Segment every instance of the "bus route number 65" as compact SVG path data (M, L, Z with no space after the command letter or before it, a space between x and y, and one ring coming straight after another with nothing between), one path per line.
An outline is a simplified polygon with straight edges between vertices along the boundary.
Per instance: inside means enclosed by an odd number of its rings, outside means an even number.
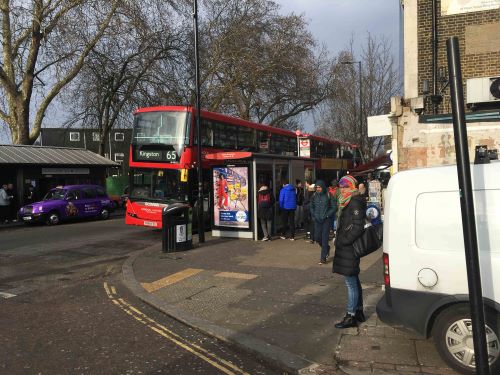
M166 154L166 159L170 161L174 161L178 158L177 157L176 151L167 151Z

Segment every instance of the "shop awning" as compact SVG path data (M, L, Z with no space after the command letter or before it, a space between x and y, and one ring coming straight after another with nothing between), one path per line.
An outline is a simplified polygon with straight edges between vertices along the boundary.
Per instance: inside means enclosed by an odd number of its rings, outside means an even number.
M366 163L360 165L354 168L349 170L349 174L356 176L371 173L377 170L382 170L392 166L392 162L390 154L384 154Z
M112 161L86 149L54 147L18 145L0 145L0 164L35 165L60 165L83 166L119 166L119 164Z

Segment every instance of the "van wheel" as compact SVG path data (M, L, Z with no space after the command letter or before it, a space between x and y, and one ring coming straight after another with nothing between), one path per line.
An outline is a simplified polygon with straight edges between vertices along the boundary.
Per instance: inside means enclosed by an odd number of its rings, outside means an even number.
M100 218L104 220L108 219L110 215L109 210L106 208L102 208L100 215Z
M60 223L60 218L58 213L56 212L50 212L48 216L46 221L47 225L56 225Z
M439 353L444 360L453 368L461 372L468 374L475 374L475 365L470 308L466 305L459 305L444 310L437 318L433 327L432 335ZM485 323L489 361L492 375L500 373L500 339L499 328L500 314L485 308Z

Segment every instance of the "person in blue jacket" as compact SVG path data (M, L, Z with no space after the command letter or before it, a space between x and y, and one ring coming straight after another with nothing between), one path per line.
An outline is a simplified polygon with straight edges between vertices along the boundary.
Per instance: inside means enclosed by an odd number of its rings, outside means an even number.
M280 239L287 239L286 234L290 228L290 240L294 242L295 230L295 211L297 207L297 197L295 187L286 181L283 187L280 192L279 197L279 206L281 210L282 214L283 227L280 232Z

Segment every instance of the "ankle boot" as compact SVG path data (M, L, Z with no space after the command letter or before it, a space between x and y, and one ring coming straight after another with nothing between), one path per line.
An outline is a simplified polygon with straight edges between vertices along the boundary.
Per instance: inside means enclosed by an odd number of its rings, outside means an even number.
M355 317L354 315L346 314L346 315L342 320L342 321L335 324L335 328L343 329L346 328L355 327L357 326L357 322Z
M366 320L366 318L362 309L358 310L356 310L355 317L355 319L359 322L365 322Z

